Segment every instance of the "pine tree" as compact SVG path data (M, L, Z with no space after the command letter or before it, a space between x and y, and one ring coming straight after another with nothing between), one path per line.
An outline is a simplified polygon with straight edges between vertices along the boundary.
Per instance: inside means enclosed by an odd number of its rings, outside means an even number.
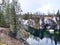
M5 28L6 24L5 19L3 14L4 13L0 12L0 26L4 26Z
M19 26L18 15L16 13L16 9L15 6L16 6L15 2L16 4L15 0L11 1L13 2L10 10L10 30L11 36L16 37L17 33L17 31L21 30L20 29ZM18 10L17 9L17 11L18 11Z

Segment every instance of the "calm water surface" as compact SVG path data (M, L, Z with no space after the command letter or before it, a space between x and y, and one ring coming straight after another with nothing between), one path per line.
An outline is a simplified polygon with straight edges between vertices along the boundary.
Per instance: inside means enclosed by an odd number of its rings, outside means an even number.
M28 31L30 34L29 39L28 37L27 42L31 45L60 45L60 31L59 30L57 31L54 30L54 34L52 31L52 33L48 31L50 30L47 31L46 29L41 30L40 28L39 30L31 28L32 27L28 27L27 33Z
M60 45L60 34L59 33L55 34L56 33L51 34L48 32L43 32L39 35L41 36L30 35L28 39L27 38L27 42L31 45Z
M55 41L49 38L45 37L42 39L41 39L37 37L29 36L29 39L28 37L27 41L30 45L60 45L60 43L58 41L57 44L55 44Z

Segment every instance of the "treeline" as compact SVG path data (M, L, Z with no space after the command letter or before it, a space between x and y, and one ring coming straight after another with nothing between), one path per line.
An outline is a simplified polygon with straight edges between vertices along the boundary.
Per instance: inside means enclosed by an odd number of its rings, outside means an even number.
M40 16L44 15L42 16L46 15L38 12L37 12L33 14L33 13L26 12L28 13L26 13L21 15L21 11L22 12L20 4L19 5L18 1L14 0L11 1L13 2L9 3L9 0L5 1L6 0L3 0L1 6L2 6L0 12L0 26L9 27L11 23L12 25L14 23L15 24L16 23L18 19L16 18L20 18L20 17L26 20L28 19L36 19L40 20L38 19L40 18L36 17L37 15L42 15ZM48 13L48 15L55 15L59 17L60 19L60 14L59 9L56 14L52 14ZM35 18L33 18L34 16L35 16ZM2 9L2 7L3 7L3 8Z
M35 14L32 14L32 13L26 13L21 15L22 10L21 9L20 3L17 1L16 0L12 0L12 2L11 3L9 2L10 0L5 1L5 0L2 0L2 4L0 4L1 10L0 10L0 28L2 26L2 27L9 27L10 30L10 35L12 35L13 37L16 36L17 33L17 30L20 30L20 26L19 26L19 19L20 17L19 16L21 16L22 18L27 20L27 19L33 19L33 15L45 15L45 14L41 14L41 13L35 13ZM59 16L59 19L60 19L60 13L59 10L58 10L57 14L53 14ZM36 22L38 22L39 18L37 18L38 20ZM50 14L48 14L49 16ZM36 18L35 19L36 19Z
M28 12L24 14L23 13L20 17L26 20L31 19L35 20L35 23L38 24L40 19L41 18L45 17L49 17L50 15L50 17L57 16L59 19L60 21L60 11L58 10L57 12L52 14L50 13L46 14L48 15L37 12L35 13L30 13Z
M43 13L35 12L37 13L30 13L28 12L22 15L21 17L26 20L29 19L34 19L33 17L37 18L36 19L40 17L37 16L55 16L53 15L60 17L60 11L59 10L55 13L48 13L47 15Z

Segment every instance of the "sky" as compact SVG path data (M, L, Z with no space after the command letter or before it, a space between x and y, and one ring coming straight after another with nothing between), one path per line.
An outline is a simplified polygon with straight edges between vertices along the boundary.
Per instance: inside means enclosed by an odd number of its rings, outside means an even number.
M21 9L22 9L24 13L29 12L33 12L33 13L37 12L46 13L44 14L51 13L56 13L59 8L60 10L60 0L19 0L19 1L21 5Z
M3 2L0 0L0 4Z
M59 8L60 11L60 0L19 0L20 6L21 4L21 8L23 11L23 13L29 12L36 13L34 12L46 13L44 14L51 13L56 13ZM1 0L0 0L0 4L1 2ZM10 1L11 1L12 0L10 0Z

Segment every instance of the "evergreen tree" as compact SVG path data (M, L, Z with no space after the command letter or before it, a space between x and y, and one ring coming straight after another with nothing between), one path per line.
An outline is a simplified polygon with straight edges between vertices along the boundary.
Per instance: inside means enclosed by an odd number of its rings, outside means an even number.
M4 26L5 28L6 24L5 19L3 14L4 13L0 12L0 26Z
M18 5L15 4L18 4L14 1L16 0L13 0L12 3L12 5L10 11L10 19L9 17L10 21L10 32L11 36L16 37L17 34L18 33L16 32L20 30L19 25L19 20L17 19L19 19L17 14L16 11L17 8L14 8ZM18 10L17 9L17 11L18 11Z
M60 28L60 11L58 10L56 15L58 16L59 20L57 21L59 25L59 29ZM60 30L59 30L59 31L60 31Z

